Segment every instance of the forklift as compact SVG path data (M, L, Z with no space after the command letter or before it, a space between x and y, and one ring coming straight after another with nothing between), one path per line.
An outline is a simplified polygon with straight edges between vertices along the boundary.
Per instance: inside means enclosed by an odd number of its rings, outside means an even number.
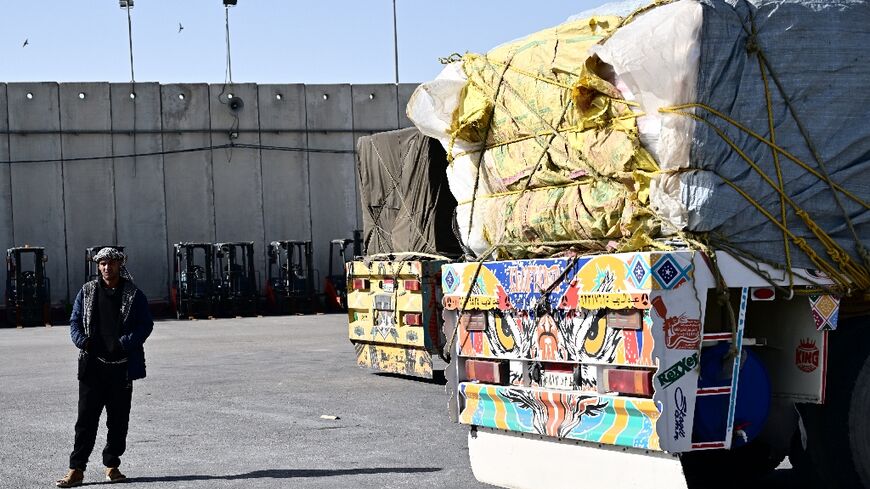
M112 245L106 245L102 246L97 246L86 248L85 261L85 282L88 282L97 279L99 276L97 264L93 261L93 257L103 249L109 247L114 248L123 253L124 251L124 246Z
M210 243L182 242L174 245L174 276L173 283L170 293L170 301L178 319L187 318L204 317L213 318L216 306L216 286L214 276L214 246Z
M268 276L265 286L265 296L273 314L289 314L301 312L310 313L314 311L315 301L314 281L312 259L312 241L274 241L270 243L268 253L269 261Z
M50 310L50 281L45 272L45 264L48 258L43 247L25 247L8 248L6 260L7 268L6 291L5 295L7 322L14 325L18 328L42 324L46 326L51 326ZM28 254L32 259L32 266L25 266L25 258Z
M328 274L325 281L324 288L326 307L329 310L345 311L347 308L347 281L345 267L346 263L351 260L356 256L362 256L362 230L355 230L353 233L353 238L337 239L331 240L330 244ZM336 259L340 259L340 270L333 270ZM352 254L348 254L347 247L353 245L352 250Z
M230 242L214 244L218 288L217 294L222 314L236 317L246 315L257 315L259 297L253 257L254 251L254 242L248 241L246 242Z

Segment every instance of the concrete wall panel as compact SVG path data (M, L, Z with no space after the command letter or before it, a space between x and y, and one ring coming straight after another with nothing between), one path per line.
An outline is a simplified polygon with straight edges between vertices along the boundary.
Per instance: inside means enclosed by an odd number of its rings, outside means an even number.
M259 149L233 149L214 150L212 155L214 178L214 191L216 238L218 242L235 241L254 241L254 257L258 274L258 287L262 288L265 272L263 205L262 191L263 187ZM210 86L209 98L211 119L213 145L222 145L231 143L259 145L258 91L256 84L241 84L229 85L215 84ZM232 104L242 103L234 110Z
M398 85L399 115L399 127L404 128L413 126L413 124L408 118L406 114L406 108L411 96L419 84L414 83L402 83Z
M308 147L312 150L325 150L326 152L312 152L308 154L309 162L313 243L315 268L319 271L320 282L317 288L322 288L322 283L328 272L330 240L352 237L353 230L357 228L357 211L358 203L355 167L352 112L351 85L339 85L307 85L305 91L308 134ZM336 261L334 273L343 273ZM329 132L337 129L344 132Z
M264 225L266 243L277 240L311 240L311 212L308 188L309 173L307 154L302 151L274 151L262 150L261 155L263 178ZM260 140L262 145L304 149L307 142L305 133L306 121L305 92L302 84L290 85L259 85ZM289 131L277 132L272 130Z
M45 247L49 260L46 266L46 272L51 282L52 302L67 301L68 292L64 206L63 166L60 161L33 163L13 163L11 167L12 205L15 210L14 233L16 246L28 245ZM58 87L57 83L12 83L7 85L7 96L9 127L11 131L48 131L53 133L44 134L10 135L9 141L10 160L59 160L61 156L61 144Z
M60 112L61 128L64 132L61 138L64 158L64 192L67 245L68 279L70 296L74 296L85 281L85 248L97 245L116 244L113 165L111 159L95 159L67 161L71 158L84 158L94 156L107 156L112 154L111 137L108 132L111 128L111 113L108 83L67 83L60 86ZM105 134L82 134L75 131L103 131Z
M14 240L11 176L10 163L0 163L0 253L13 246ZM6 85L0 82L0 131L8 131L8 119ZM0 134L0 161L7 162L10 160L9 149L9 139L7 134Z
M151 300L165 300L171 275L171 244L181 241L255 241L260 285L265 277L267 243L273 240L312 239L320 288L328 271L329 241L349 237L361 224L354 150L357 136L408 125L403 108L415 85L233 85L177 84L173 85L137 84L135 99L130 98L131 84L0 83L0 132L7 127L17 134L0 134L0 161L49 160L0 164L0 247L28 244L47 248L53 301L72 300L84 277L84 247L115 243L126 246L131 256L130 269ZM188 151L231 141L266 147L210 151ZM229 92L244 100L245 107L234 114L225 104ZM132 158L99 159L95 156L171 152ZM82 161L61 161L80 157Z
M211 151L164 154L167 236L170 246L166 254L171 258L171 244L184 241L196 241L213 242L215 238L215 229ZM207 131L210 127L208 88L207 84L173 84L161 86L162 122L164 131L163 138L164 151L170 151L210 146L210 136ZM199 130L204 132L172 133L178 129Z
M134 277L136 284L151 300L167 300L170 271L167 254L166 217L164 185L163 156L158 155L130 158L115 158L114 163L117 243L125 246L129 258L127 267ZM147 153L159 153L162 149L162 137L158 132L161 128L161 113L160 86L156 83L141 83L133 86L127 82L110 85L112 116L112 147L114 155L125 155Z

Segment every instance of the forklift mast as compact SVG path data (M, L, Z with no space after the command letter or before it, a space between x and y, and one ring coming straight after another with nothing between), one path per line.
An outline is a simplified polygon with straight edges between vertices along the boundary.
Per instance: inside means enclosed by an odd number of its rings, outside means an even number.
M254 241L228 242L214 244L219 286L218 293L223 313L235 316L246 314L256 316L259 294L254 266Z
M8 324L14 324L19 327L42 324L50 327L50 280L45 274L45 265L47 258L43 247L16 247L8 249L6 260L7 268L6 291L5 295L7 320ZM25 266L25 258L28 254L32 256L32 267Z
M174 277L170 298L176 313L177 318L190 318L198 316L212 317L216 306L214 271L214 246L210 243L182 242L174 245Z
M312 241L272 241L269 247L269 258L268 277L266 283L266 297L274 313L285 314L303 311L312 313L314 305L314 283L312 249Z

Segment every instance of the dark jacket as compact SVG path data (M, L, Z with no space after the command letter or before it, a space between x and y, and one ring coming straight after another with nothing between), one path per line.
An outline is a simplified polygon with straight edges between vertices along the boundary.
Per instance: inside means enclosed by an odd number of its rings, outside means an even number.
M119 340L128 358L128 380L134 380L144 378L146 374L144 350L143 345L153 329L153 322L145 295L129 280L124 280L121 305L121 336ZM98 279L85 283L75 299L70 320L70 334L73 342L80 350L80 357L86 354L84 350L86 342L94 333L90 326L94 316L96 288L99 286ZM93 341L100 341L97 337Z

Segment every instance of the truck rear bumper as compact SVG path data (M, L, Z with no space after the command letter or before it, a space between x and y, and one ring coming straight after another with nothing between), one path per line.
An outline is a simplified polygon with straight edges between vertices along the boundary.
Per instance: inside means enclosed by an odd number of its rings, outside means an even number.
M574 489L578 487L614 487L622 489L643 489L654 487L686 489L687 485L679 457L667 453L584 442L567 441L534 435L472 427L468 437L469 457L473 473L480 482L511 489Z

